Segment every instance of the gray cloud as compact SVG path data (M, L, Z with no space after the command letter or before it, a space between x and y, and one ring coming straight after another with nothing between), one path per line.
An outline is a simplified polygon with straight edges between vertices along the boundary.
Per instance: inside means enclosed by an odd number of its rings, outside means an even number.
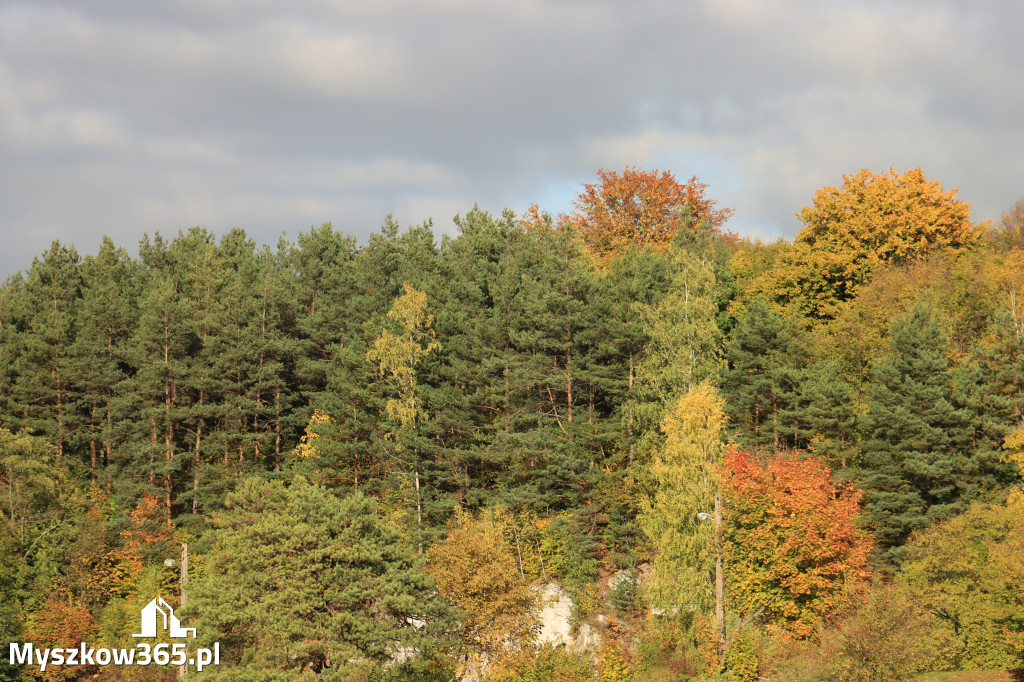
M495 212L536 202L555 212L568 210L579 183L593 180L597 167L620 169L628 164L699 176L722 205L736 208L732 229L766 237L796 233L796 214L820 186L840 184L842 172L919 167L973 204L976 218L997 217L1024 193L1017 150L1024 148L1024 49L1014 32L1024 17L1019 3L883 2L858 3L736 0L617 3L556 0L341 3L322 1L106 2L0 2L0 230L7 245L0 257L0 277L25 267L55 238L92 253L105 233L131 248L143 232L172 234L197 223L221 231L241 225L258 241L270 243L324 221L364 238L391 212L405 225L433 217L439 230L452 230L450 216L478 204Z

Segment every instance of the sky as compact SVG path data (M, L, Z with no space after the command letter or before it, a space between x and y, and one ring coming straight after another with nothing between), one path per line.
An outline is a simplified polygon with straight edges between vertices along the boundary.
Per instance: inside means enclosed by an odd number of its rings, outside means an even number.
M404 226L432 219L437 233L456 234L452 216L472 209L524 211L532 202L555 214L570 210L582 183L596 181L596 170L659 169L707 183L707 196L736 211L727 228L763 240L794 236L801 225L794 215L824 186L841 185L844 172L920 169L972 204L974 219L997 219L1024 195L1024 4L1014 0L867 2L804 0L615 0L377 0L373 3L332 0L101 0L0 2L0 279L26 267L56 239L95 254L104 234L134 253L143 233L171 236L198 224L220 234L240 226L257 242L271 244L325 222L364 241L391 213Z

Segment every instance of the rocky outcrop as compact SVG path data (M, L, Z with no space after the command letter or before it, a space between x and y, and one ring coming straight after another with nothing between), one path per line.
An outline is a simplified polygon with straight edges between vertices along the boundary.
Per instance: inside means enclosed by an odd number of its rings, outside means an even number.
M574 639L571 632L571 620L574 602L564 588L556 582L551 582L541 587L537 588L539 608L538 613L538 619L540 626L537 639L538 644L549 644L568 647L574 644Z

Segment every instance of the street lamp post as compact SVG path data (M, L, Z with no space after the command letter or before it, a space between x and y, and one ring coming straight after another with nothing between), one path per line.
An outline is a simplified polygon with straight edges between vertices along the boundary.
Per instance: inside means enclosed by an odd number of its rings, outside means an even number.
M719 656L724 655L726 640L725 613L724 604L724 556L722 540L723 513L722 508L721 493L716 491L714 515L704 512L699 512L696 517L702 521L714 520L715 573L715 630L718 641Z

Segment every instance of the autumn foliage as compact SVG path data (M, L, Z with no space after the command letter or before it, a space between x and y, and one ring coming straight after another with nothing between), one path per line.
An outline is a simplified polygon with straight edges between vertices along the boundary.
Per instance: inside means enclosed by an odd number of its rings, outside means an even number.
M723 490L727 499L725 541L729 594L735 608L749 614L767 605L766 613L795 637L808 637L822 620L839 611L850 593L849 587L869 577L866 562L871 542L854 521L859 511L861 492L833 480L830 469L817 460L779 457L765 461L745 451L733 450L726 454L722 475Z
M575 211L564 218L579 230L586 244L598 258L603 260L623 251L626 247L651 245L659 249L668 249L681 224L680 218L683 211L689 208L689 216L695 223L705 220L717 231L733 213L732 209L714 209L716 201L704 197L704 191L708 185L699 181L695 176L685 183L678 183L669 171L645 171L628 166L622 174L604 169L598 170L599 183L584 183L584 189L574 202Z
M67 602L55 594L49 598L42 609L31 618L21 641L33 643L36 649L77 648L83 642L91 642L95 629L94 620L88 609L84 606ZM45 671L34 670L30 673L38 679L53 680L62 680L77 679L94 670L92 666L48 666Z
M977 243L982 234L970 219L970 204L956 199L956 188L945 193L939 181L926 178L919 167L900 175L891 168L887 174L876 174L863 169L852 175L843 175L843 188L825 187L815 193L812 207L804 207L797 216L805 225L795 240L828 252L850 252L855 261L878 261L903 262L939 247L959 249Z

